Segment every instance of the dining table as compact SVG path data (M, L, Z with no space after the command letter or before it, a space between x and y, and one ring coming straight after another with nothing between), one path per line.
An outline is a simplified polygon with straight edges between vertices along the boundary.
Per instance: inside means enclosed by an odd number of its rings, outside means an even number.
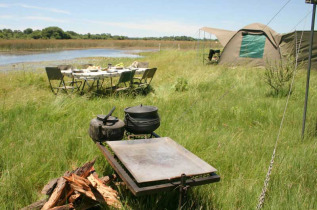
M118 68L113 67L106 70L101 70L104 68L96 69L75 69L61 70L61 73L65 76L72 78L74 80L82 80L84 81L83 85L81 89L82 94L86 83L91 89L95 82L97 82L97 89L99 88L100 81L104 81L104 79L109 78L110 80L111 86L113 86L112 82L113 84L112 78L119 77L124 72L129 71L136 70L135 73L137 75L143 74L147 68L122 68L118 69ZM92 84L89 84L89 81L92 81Z

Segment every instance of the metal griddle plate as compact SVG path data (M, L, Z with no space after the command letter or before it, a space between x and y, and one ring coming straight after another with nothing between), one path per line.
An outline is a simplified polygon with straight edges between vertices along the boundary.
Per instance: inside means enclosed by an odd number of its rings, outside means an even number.
M109 141L106 142L115 154L136 180L139 183L172 179L180 177L183 173L189 176L205 174L217 171L217 170L183 147L168 137L164 137L162 138L157 138L137 140Z

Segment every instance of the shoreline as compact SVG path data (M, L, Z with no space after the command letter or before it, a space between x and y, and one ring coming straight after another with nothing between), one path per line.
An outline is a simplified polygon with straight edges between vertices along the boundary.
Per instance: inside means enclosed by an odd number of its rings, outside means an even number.
M126 47L122 48L118 47L80 47L76 48L74 47L72 48L55 48L37 49L31 49L19 50L15 49L9 50L0 50L0 55L13 55L11 54L18 55L23 55L32 53L33 54L48 53L53 52L57 52L67 50L78 50L97 49L105 49L124 50L151 50L155 51L159 49L155 49L152 47Z

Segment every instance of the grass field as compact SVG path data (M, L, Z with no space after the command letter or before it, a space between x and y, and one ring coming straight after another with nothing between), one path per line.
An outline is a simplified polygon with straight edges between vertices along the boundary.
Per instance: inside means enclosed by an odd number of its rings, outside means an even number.
M263 79L264 69L240 67L234 69L221 66L203 65L196 60L196 52L192 50L186 51L170 50L146 54L145 60L158 69L152 85L155 91L146 96L126 97L100 97L89 94L83 96L59 94L56 98L50 91L44 71L36 73L25 72L0 73L0 209L17 209L41 199L40 190L49 180L60 176L65 172L97 157L95 166L98 173L106 175L113 172L100 152L90 139L87 132L90 120L98 114L107 113L113 106L117 107L114 115L123 119L125 107L141 104L158 106L162 124L156 132L162 136L168 136L216 168L221 178L221 182L190 189L187 204L187 209L252 209L256 207L270 161L285 103L287 98L268 96L269 90ZM295 79L295 89L290 99L289 105L281 134L264 209L317 209L317 145L316 136L317 72L312 72L306 138L302 141L300 136L305 84L305 71L300 69ZM178 202L178 191L137 198L133 197L129 192L122 189L119 195L126 209L176 209ZM188 90L183 92L174 91L173 86L180 77L188 81ZM98 65L105 65L111 60L113 64L120 60L108 59L99 59ZM132 63L133 59L120 59L127 65Z
M133 48L138 48L136 49L147 48L158 49L160 44L161 49L178 49L178 47L181 49L194 49L196 41L173 41L151 40L0 40L0 51L7 51L28 50L47 50L70 49L93 48L126 48L124 49ZM214 48L219 48L220 46L218 42L209 42L209 45Z

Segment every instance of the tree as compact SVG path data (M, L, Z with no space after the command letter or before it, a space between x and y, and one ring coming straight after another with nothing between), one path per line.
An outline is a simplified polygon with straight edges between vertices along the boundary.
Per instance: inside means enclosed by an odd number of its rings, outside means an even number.
M47 39L69 39L71 38L69 34L65 33L61 28L57 27L47 27L42 30L42 38Z
M40 30L36 30L34 31L30 34L30 38L37 39L41 39L42 37L42 32Z
M32 28L28 28L24 30L23 33L28 35L31 34L32 34L33 30Z

